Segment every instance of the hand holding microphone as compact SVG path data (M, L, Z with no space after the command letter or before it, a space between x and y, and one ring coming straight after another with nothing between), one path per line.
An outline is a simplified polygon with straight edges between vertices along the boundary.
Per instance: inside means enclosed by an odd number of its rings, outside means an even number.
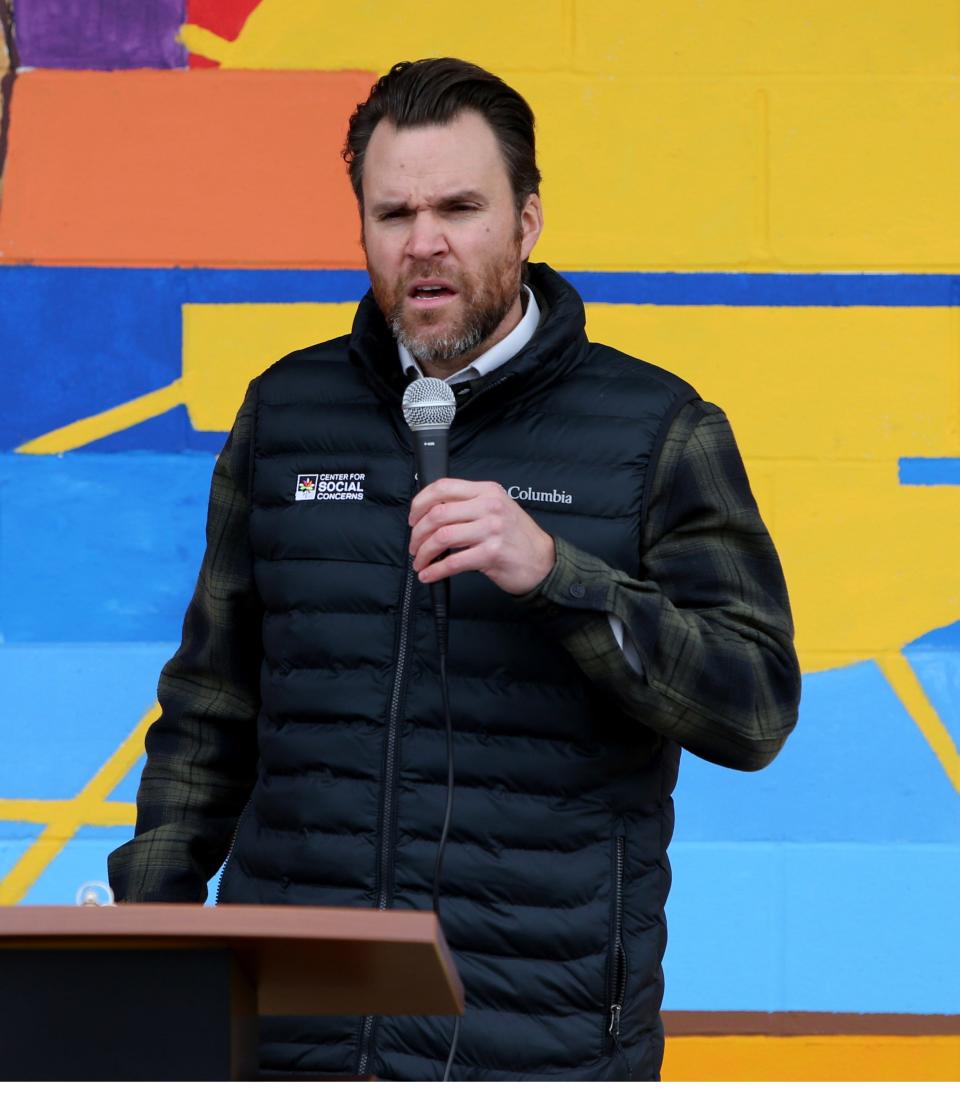
M518 596L533 589L552 569L556 559L553 540L496 482L474 482L447 477L447 435L457 409L452 389L439 379L425 378L414 381L405 392L403 402L405 419L413 431L421 489L412 502L409 521L412 528L410 550L418 576L425 583L435 584L461 572L480 571L504 591Z

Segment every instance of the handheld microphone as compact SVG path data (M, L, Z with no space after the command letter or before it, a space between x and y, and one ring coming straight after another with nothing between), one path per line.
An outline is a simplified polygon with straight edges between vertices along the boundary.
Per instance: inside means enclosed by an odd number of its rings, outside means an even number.
M405 420L413 435L417 471L420 489L448 474L448 434L456 412L456 399L450 386L439 378L426 377L416 379L405 389L402 405ZM445 655L447 635L448 580L432 582L430 588L440 649Z

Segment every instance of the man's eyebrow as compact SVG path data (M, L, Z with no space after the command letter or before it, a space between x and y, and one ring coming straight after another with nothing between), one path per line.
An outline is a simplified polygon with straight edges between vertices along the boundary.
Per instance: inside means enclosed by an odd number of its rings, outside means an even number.
M472 190L466 190L444 195L430 201L427 205L437 208L444 208L464 204L486 205L487 199L480 191ZM388 213L406 213L411 212L412 208L406 199L387 200L374 203L371 208L371 216L378 217Z
M435 202L434 205L443 206L450 206L470 203L479 204L486 204L486 198L481 192L474 190L466 190L444 196Z

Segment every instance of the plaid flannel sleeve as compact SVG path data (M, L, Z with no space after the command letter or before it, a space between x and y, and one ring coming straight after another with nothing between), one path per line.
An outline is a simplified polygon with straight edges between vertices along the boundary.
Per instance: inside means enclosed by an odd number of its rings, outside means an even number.
M158 689L161 714L146 735L147 758L137 796L137 820L134 838L109 855L110 883L118 901L204 902L209 881L227 855L236 822L253 786L256 767L256 718L259 707L260 642L262 611L255 591L249 542L246 474L253 408L250 390L214 471L209 500L206 549L195 591L184 619L182 645L161 672Z
M650 487L639 576L630 576L557 537L556 564L548 576L520 600L556 634L587 676L643 728L675 741L706 760L737 769L754 771L772 761L797 721L800 678L787 591L777 553L757 509L730 425L720 408L697 399L682 408L669 429ZM639 658L640 672L631 668L610 627L609 614L620 618Z

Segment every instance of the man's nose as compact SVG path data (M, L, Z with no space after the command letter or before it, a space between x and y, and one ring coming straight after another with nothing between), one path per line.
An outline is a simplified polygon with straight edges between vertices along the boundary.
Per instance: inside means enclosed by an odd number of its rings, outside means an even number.
M418 212L413 219L407 243L407 254L414 259L422 259L431 258L447 253L448 247L442 224L431 212Z

